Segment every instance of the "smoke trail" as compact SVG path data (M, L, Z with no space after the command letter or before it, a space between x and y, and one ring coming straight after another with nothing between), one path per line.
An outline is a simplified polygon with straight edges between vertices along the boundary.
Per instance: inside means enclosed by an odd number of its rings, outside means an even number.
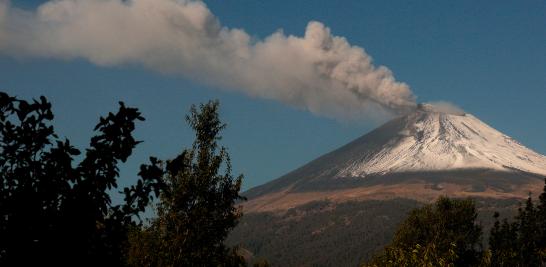
M383 66L373 66L371 57L361 48L350 44L345 38L332 35L329 29L319 22L309 22L303 37L286 35L280 30L262 40L254 40L243 30L224 27L203 2L186 0L60 0L47 2L32 12L10 7L8 0L0 0L0 53L20 57L45 57L65 59L83 58L97 65L106 66L125 64L137 64L162 73L180 74L187 78L219 87L243 92L251 96L276 100L320 115L337 118L360 118L379 113L400 114L415 107L415 98L407 85L396 81L389 69Z
M417 108L419 109L432 111L441 113L445 113L455 115L465 115L466 113L463 109L449 102L441 101L435 101L431 102L423 103L418 104Z

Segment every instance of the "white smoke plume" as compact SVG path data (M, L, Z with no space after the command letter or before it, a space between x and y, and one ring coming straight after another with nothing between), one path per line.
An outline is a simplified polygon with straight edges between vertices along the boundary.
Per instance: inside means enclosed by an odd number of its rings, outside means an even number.
M450 114L457 115L464 115L465 111L461 108L451 103L443 101L435 101L433 102L429 102L420 104L420 106L427 105L431 107L431 109L437 112Z
M332 35L329 29L319 22L309 22L303 37L287 35L280 30L262 40L254 39L243 30L224 27L202 1L183 0L52 0L31 11L24 10L11 6L8 0L0 0L0 54L18 57L42 57L66 59L82 58L101 66L136 64L162 73L179 74L187 78L222 88L240 91L254 97L277 100L295 107L302 108L319 115L343 119L368 118L378 113L399 114L415 108L415 97L407 85L396 81L389 69L383 66L374 67L371 57L360 47L350 45L345 38Z

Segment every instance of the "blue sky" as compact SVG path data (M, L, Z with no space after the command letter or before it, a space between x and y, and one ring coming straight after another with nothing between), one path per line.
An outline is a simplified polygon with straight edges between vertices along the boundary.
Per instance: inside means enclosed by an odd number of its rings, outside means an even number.
M226 27L243 29L259 41L281 28L287 34L302 36L309 21L314 20L324 23L335 35L345 37L349 43L364 48L377 65L387 66L398 80L408 84L419 102L445 100L453 103L538 152L546 155L546 21L546 1L277 1L216 1L204 1L210 10ZM218 98L222 106L222 119L228 123L223 142L230 150L235 172L245 174L244 189L255 186L275 178L367 132L380 124L378 120L343 121L321 116L278 102L249 96L184 78L178 75L161 74L137 65L97 66L84 59L19 58L7 53L0 53L0 89L24 98L46 96L54 103L55 123L58 132L74 141L82 150L87 144L93 127L100 115L116 109L118 100L140 108L147 120L138 126L137 137L145 142L137 148L133 157L122 168L122 179L129 182L136 176L138 165L151 155L169 159L191 144L193 137L182 118L190 105ZM12 1L15 6L32 10L43 1L21 1Z

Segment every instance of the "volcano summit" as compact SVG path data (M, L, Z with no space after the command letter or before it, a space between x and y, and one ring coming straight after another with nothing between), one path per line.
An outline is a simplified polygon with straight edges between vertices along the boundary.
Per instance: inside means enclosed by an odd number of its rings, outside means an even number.
M325 199L336 202L350 200L383 199L401 197L424 201L432 200L441 195L456 197L523 198L530 192L537 192L542 189L543 180L546 176L546 157L531 150L510 137L496 130L472 115L459 110L442 108L431 104L420 104L414 112L394 119L365 135L334 151L320 157L284 176L248 191L249 201L244 205L247 211L264 211L283 210L320 199Z

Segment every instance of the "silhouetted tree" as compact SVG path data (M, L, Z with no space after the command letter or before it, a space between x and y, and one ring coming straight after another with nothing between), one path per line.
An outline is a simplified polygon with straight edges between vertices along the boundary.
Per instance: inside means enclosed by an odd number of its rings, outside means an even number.
M489 251L491 251L491 266L517 266L520 261L518 252L520 247L518 236L518 230L516 225L509 223L506 218L501 223L499 220L499 214L497 211L494 215L495 221L494 226L492 227L489 239Z
M481 264L482 256L481 236L482 232L481 227L476 222L477 213L474 202L470 199L460 200L441 197L434 203L413 210L405 221L401 223L395 234L392 244L386 247L385 251L374 258L368 265L372 266L473 266Z
M540 194L536 212L537 218L538 233L537 242L537 252L542 264L542 265L546 265L546 178L545 180L545 184L543 188L543 192Z
M164 179L166 186L160 195L157 211L158 217L152 220L150 226L139 232L133 233L131 245L130 264L136 266L235 266L244 265L244 259L233 250L226 247L223 242L231 229L236 226L242 213L235 203L244 198L239 195L243 176L232 177L230 159L226 149L217 143L221 138L220 133L226 126L220 121L218 111L219 103L215 101L200 105L198 110L196 106L191 107L190 113L186 118L187 122L195 132L195 141L191 149L187 149L174 159L166 162Z
M539 197L538 205L535 206L530 195L524 205L518 209L518 214L510 224L505 218L501 224L499 220L499 214L495 212L495 217L496 221L494 226L491 230L489 244L492 257L492 266L543 266L546 262L546 179L545 186L543 191Z
M109 192L117 188L118 162L125 162L138 142L132 136L136 121L144 120L137 109L126 107L122 102L117 113L101 118L95 129L97 135L93 137L83 159L74 167L74 160L81 152L71 145L68 139L62 140L58 138L51 123L54 117L49 103L44 96L30 102L12 97L0 91L0 266L119 266L124 264L128 229L137 224L133 218L144 210L150 199L152 192L159 193L162 173L157 160L151 159L151 165L142 165L137 184L123 190L125 201L119 205L112 204Z

